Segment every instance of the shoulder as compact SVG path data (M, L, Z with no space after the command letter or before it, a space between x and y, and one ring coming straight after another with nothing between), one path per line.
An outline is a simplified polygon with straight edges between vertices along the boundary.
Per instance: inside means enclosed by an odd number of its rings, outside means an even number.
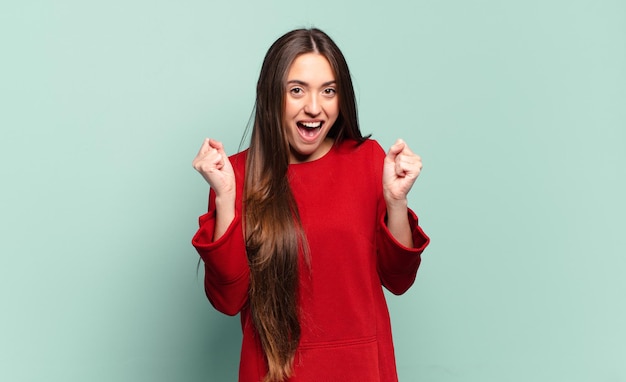
M369 138L361 142L353 140L346 140L339 142L335 151L333 166L339 168L346 168L349 173L355 175L369 178L370 176L378 180L382 175L384 160L386 154L380 144L375 140Z
M249 149L246 149L230 156L229 155L229 160L230 160L233 167L239 167L240 165L245 168L245 163L247 158L248 150Z
M237 178L243 179L245 175L245 171L247 159L248 149L237 153L228 157L230 161L234 171Z
M377 141L373 139L367 138L363 142L359 142L355 140L347 139L339 143L338 144L338 152L344 154L361 156L375 158L384 157L385 153L382 147Z

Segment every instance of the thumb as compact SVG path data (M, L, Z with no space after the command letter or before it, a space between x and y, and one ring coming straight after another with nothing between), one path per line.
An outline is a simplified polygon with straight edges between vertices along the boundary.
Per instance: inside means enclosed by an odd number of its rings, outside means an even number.
M218 150L219 151L223 151L224 149L223 143L217 140L211 138L210 140L209 138L209 145L210 147Z
M228 157L225 151L223 143L219 141L213 139L209 139L209 146L212 148L217 150L220 155L222 155L223 158L227 158Z
M219 153L221 157L220 162L221 163L220 168L231 174L233 173L233 168L228 156L225 151L223 143L213 139L209 139L209 145Z
M395 157L403 151L406 145L406 144L402 139L398 139L390 148L387 154L387 158L392 159L390 160L395 160Z

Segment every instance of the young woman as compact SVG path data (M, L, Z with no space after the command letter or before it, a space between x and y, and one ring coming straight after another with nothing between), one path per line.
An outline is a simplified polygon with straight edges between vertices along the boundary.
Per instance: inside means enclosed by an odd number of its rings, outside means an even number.
M243 333L239 381L397 381L390 322L382 286L396 294L403 294L414 282L421 255L429 240L418 225L417 216L407 207L407 195L422 168L421 159L400 139L385 153L377 142L362 136L359 128L353 86L346 61L335 43L321 31L300 29L285 34L271 46L265 58L258 81L254 122L249 149L228 158L220 141L206 139L192 164L211 186L208 212L199 219L200 226L192 242L205 264L205 289L209 300L217 310L229 315L240 314Z

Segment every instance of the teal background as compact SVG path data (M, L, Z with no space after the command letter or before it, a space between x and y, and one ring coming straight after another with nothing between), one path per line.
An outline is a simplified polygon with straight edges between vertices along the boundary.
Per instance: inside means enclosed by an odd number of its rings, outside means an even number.
M343 50L353 71L363 132L370 133L386 148L401 136L423 157L425 168L409 199L431 239L414 287L402 297L389 296L400 381L626 381L625 181L626 155L626 2L616 0L562 1L316 1L47 1L25 0L0 3L0 201L0 381L235 381L241 335L238 320L215 312L203 295L202 272L196 273L197 255L189 242L206 207L208 187L190 164L205 136L223 140L229 153L236 153L253 105L255 83L266 48L281 34L296 27L317 26L329 33Z

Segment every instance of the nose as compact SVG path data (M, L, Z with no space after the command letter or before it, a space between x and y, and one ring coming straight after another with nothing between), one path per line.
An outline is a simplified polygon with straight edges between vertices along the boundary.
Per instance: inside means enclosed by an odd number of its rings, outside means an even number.
M321 112L321 106L319 102L318 97L316 94L310 94L306 101L305 105L304 106L304 112L308 115L313 117L319 115Z

